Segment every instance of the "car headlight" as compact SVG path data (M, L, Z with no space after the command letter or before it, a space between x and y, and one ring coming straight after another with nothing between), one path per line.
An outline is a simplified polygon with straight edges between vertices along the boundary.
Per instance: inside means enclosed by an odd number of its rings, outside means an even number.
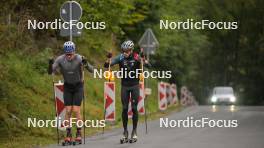
M213 96L212 95L211 101L215 103L217 101L217 97Z
M230 96L230 101L233 102L237 101L236 100L236 97L232 96L231 98Z

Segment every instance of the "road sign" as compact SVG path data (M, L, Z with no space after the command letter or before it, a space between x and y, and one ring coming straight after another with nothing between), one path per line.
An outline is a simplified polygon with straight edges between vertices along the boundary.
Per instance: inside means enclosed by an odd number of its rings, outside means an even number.
M155 49L159 46L159 43L156 38L154 34L150 28L148 28L144 33L142 37L141 38L138 43L141 48L144 48L144 52L148 54L153 54L155 53Z
M62 20L66 22L71 22L69 21L74 20L76 21L80 20L80 19L82 15L82 10L81 6L78 2L74 1L67 1L61 6L60 11L60 16Z
M72 41L72 37L75 36L80 36L81 34L81 29L78 29L76 25L80 19L82 15L82 10L81 6L78 2L74 1L67 1L61 6L60 11L60 16L63 21L69 23L69 25L65 25L65 29L63 26L60 30L60 36L67 37L65 36L70 36L70 40Z

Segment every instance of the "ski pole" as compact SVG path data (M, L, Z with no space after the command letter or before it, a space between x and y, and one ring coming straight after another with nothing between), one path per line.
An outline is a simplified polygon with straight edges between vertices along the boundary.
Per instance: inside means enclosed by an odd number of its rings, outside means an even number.
M142 89L143 87L144 101L144 105L145 113L144 111L145 123L145 129L146 135L148 133L147 122L147 111L146 106L147 108L146 103L147 94L146 96L145 94L145 80L143 79L145 79L143 74L144 70L144 63L143 58L141 58L141 62L142 76L142 81L143 85ZM142 47L141 49L142 55L144 51L144 50Z
M145 127L146 131L145 131L147 135L148 133L147 120L147 111L146 106L147 108L146 103L146 99L147 97L145 95L144 102L145 114L144 112L145 120Z
M55 113L57 121L60 120L57 118L59 118L57 109L57 105L55 91L55 85L54 74L52 71L52 82L53 88L54 98L55 112L57 113ZM59 122L57 122L57 128L56 126L57 130L57 143L59 146L59 132L58 128L59 126Z
M112 77L112 75L110 75L111 65L111 58L109 58L109 66L108 64L109 77L108 82L112 81L109 79L111 79L110 76ZM106 111L105 104L104 105L104 109L103 120L105 120ZM112 32L111 36L112 42L113 44L113 38L114 36ZM112 53L112 48L110 48L109 53L113 54ZM102 134L104 134L104 128L103 126L103 130ZM104 97L104 99L105 99L105 98Z
M84 85L85 87L84 82L85 82L84 79L85 81L84 76L85 78L84 73L84 66L82 66L82 70L83 80L83 117L84 123L86 118L85 117L85 102L86 98L85 100L85 95L84 90L85 92L85 88ZM86 140L85 137L85 131L86 127L84 124L83 136L84 134L83 138L84 136L83 142L84 140L84 145Z
M108 65L109 77L108 82L110 82L110 76L111 78L110 72L111 68L110 63L111 65L111 58L109 58L109 67ZM104 110L103 119L105 120L106 111L105 104L104 105ZM103 135L104 133L104 126L103 128ZM104 99L105 99L105 98L104 97Z

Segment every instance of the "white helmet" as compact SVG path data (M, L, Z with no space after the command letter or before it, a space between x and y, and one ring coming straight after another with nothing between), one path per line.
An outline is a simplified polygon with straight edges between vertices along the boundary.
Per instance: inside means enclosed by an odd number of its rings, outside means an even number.
M122 51L133 50L134 49L134 45L133 41L129 40L125 41L121 44L121 47Z

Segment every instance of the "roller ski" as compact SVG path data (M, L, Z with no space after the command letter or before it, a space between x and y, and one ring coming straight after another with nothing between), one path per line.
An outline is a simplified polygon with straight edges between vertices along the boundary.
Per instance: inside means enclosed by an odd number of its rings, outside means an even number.
M137 142L137 135L136 130L133 130L131 136L130 140L129 138L129 143L133 143Z
M67 136L62 143L62 146L67 146L72 145L73 142L72 139L71 135L67 135Z
M68 136L67 139L66 137L62 143L62 146L67 146L72 145L73 142L72 141L70 138L68 140Z
M82 144L82 139L80 130L78 130L76 134L76 137L74 143L73 141L73 145L77 145Z
M120 144L127 143L128 141L128 131L124 131L123 136L120 140Z

